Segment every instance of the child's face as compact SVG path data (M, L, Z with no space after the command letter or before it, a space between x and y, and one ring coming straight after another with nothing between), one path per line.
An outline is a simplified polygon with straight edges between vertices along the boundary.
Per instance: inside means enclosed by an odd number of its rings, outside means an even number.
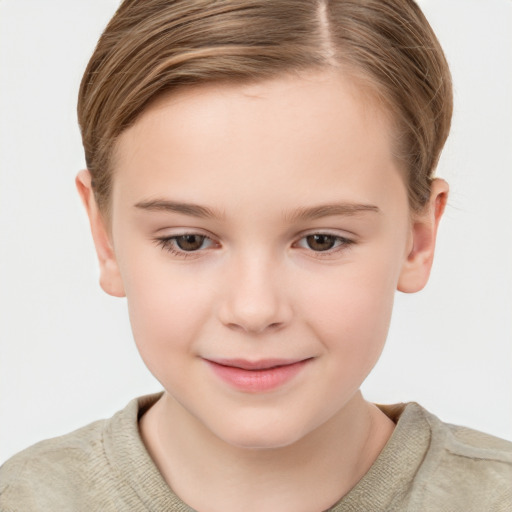
M283 78L255 85L231 86L221 85L203 86L170 97L147 110L137 122L120 137L116 159L112 203L112 250L103 246L102 285L109 293L127 296L134 337L145 363L165 388L179 412L193 418L222 439L236 446L269 447L291 444L334 417L344 413L381 353L387 334L395 289L403 284L404 288L419 287L414 265L415 223L411 221L405 182L392 155L392 129L386 116L344 79L331 73L303 77Z

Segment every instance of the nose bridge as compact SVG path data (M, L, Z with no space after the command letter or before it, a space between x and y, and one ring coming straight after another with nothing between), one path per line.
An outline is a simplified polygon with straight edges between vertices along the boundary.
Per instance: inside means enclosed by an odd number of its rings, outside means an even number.
M291 305L288 300L286 291L282 285L282 270L277 260L266 250L247 249L231 256L230 267L227 278L227 289L221 309L221 318L224 324L230 327L252 333L259 333L269 329L276 329L285 325L291 317Z

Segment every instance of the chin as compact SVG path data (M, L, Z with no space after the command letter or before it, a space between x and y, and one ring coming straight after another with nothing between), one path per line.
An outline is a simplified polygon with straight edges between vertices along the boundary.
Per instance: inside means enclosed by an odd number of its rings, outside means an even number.
M277 421L266 421L262 422L254 421L234 421L228 426L221 426L221 428L212 430L221 440L236 448L247 450L271 450L283 448L292 445L302 439L308 432L297 429L297 426L287 422Z

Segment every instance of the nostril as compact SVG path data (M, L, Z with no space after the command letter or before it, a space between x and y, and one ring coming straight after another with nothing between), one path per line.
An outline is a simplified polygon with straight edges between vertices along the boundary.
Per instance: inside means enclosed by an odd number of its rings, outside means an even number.
M249 333L256 333L256 334L271 330L276 330L280 328L283 324L282 322L277 322L271 323L261 328L256 326L244 325L235 322L226 324L228 328L238 331Z
M238 331L245 331L245 329L240 325L236 323L230 323L226 325L231 329Z

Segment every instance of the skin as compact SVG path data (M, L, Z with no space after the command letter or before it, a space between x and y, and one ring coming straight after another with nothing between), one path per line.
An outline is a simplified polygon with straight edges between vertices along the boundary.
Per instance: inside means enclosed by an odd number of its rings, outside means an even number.
M141 434L151 456L174 491L194 509L212 511L249 510L310 511L327 509L354 486L373 463L392 433L394 425L381 411L364 400L358 389L377 361L385 343L396 289L414 293L426 284L431 267L438 223L449 191L445 181L435 179L429 204L422 213L411 214L403 174L393 155L391 121L375 101L361 94L349 79L336 72L328 71L246 85L209 85L188 89L154 103L119 139L115 157L111 218L104 220L95 203L87 170L77 175L78 188L88 212L101 270L101 286L111 295L127 297L134 337L144 362L165 388L164 396L140 419ZM250 361L278 358L305 362L298 373L279 387L263 391L239 390L219 378L207 360L239 358ZM179 248L175 237L186 234L207 237L188 252ZM327 235L319 245L311 244L313 234ZM186 208L175 204L200 205L209 211Z

